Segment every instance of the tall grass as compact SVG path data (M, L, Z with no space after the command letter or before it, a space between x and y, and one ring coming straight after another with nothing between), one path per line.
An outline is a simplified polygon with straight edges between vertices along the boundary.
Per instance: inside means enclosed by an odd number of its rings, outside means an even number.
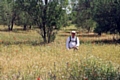
M48 44L44 45L40 45L42 40L39 34L34 30L30 30L26 32L25 31L15 32L16 31L10 32L0 32L0 80L39 80L39 78L43 80L119 80L120 70L118 69L120 64L120 58L119 60L120 52L120 45L110 44L101 44L91 43L91 41L86 37L87 38L83 37L80 36L80 40L87 41L85 42L81 43L81 44L78 51L69 50L66 50L65 45L66 40L69 35L69 34L62 31L59 31L59 32L56 38L55 42ZM93 37L94 39L97 37ZM89 40L89 43L88 41L85 40Z

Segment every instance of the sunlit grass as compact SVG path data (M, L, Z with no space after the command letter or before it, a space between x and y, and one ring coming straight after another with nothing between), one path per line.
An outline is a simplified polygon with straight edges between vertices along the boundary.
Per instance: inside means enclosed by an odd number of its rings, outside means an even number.
M81 44L78 51L69 50L71 51L66 50L65 45L66 40L68 36L60 36L61 32L57 35L55 42L48 44L44 45L40 45L42 40L39 34L34 30L31 30L26 32L24 31L20 31L19 33L15 32L4 32L6 31L0 32L0 77L1 79L7 77L13 79L11 78L18 75L22 75L18 78L21 78L21 76L25 78L25 80L31 80L35 79L39 76L43 77L44 79L50 75L54 77L54 75L55 73L57 77L65 77L61 74L65 74L66 73L65 71L67 67L67 64L73 64L77 61L80 65L81 62L90 58L90 56L97 58L103 61L104 62L110 62L112 63L114 67L118 67L120 64L120 45L110 44L102 44L90 43L86 42L82 43ZM80 37L80 40L85 40L85 38ZM67 33L65 34L69 35L69 33ZM27 79L30 78L32 79Z

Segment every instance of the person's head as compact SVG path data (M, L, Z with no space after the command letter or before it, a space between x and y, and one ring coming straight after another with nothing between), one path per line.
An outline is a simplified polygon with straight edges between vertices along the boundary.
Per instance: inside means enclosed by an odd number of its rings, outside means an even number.
M74 38L76 34L76 31L71 31L71 35L73 39Z

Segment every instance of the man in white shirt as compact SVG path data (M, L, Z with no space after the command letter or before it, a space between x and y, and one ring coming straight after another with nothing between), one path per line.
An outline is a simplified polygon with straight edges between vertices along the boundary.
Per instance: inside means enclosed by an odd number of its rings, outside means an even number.
M72 31L71 34L72 35L68 37L66 43L66 47L68 50L71 49L78 50L78 48L80 44L79 43L79 39L76 35L76 31Z

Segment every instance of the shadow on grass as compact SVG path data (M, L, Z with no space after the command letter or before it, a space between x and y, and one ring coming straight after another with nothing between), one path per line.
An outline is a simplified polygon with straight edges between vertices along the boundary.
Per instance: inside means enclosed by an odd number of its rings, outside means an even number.
M27 45L38 46L41 45L39 46L44 45L46 44L44 42L34 41L13 41L15 42L11 41L13 42L9 41L2 41L1 43L0 41L0 45L6 45L4 46L15 45Z
M90 36L89 34L77 34L78 37L101 37L100 35L92 34ZM61 36L61 37L66 37L69 36L70 34L61 34L59 36ZM67 32L70 33L70 32ZM103 37L103 36L102 37Z
M2 41L1 43L0 41L0 45L8 46L13 45L22 45L35 46L45 46L47 43L42 42L38 41L17 41L13 42L7 41ZM120 39L116 40L100 40L86 41L80 40L80 44L96 44L100 45L105 44L112 44L119 45L120 43Z
M9 32L9 30L7 29L0 29L0 32Z
M88 43L97 44L120 44L120 39L116 40L110 40L105 39L101 40L97 40L89 41L85 41L81 40L80 43L83 44L90 44Z
M16 28L11 31L7 29L0 29L0 32L9 32L20 33L24 31L25 32L26 32L30 30L34 30L31 28L32 29L28 28L25 30L21 27L22 28ZM34 27L34 29L40 29L38 27Z
M101 35L101 36L97 34L90 34L84 33L86 34L77 34L77 37L84 38L91 38L91 40L86 40L88 39L84 40L80 40L81 45L82 44L86 43L85 44L89 43L100 44L120 44L120 39L112 40L114 39L107 39L107 37L107 35ZM63 37L67 37L71 35L69 34L65 33L67 34L61 34L58 36ZM96 40L92 40L92 38L96 39L95 38L97 39ZM103 39L102 38L102 37L106 38L106 39ZM97 38L101 38L101 39L100 39L98 40Z
M120 44L120 39L116 40L100 40L92 41L92 43L101 44Z
M81 34L77 36L81 37L102 37L100 35L94 34ZM103 35L102 36L103 38Z

